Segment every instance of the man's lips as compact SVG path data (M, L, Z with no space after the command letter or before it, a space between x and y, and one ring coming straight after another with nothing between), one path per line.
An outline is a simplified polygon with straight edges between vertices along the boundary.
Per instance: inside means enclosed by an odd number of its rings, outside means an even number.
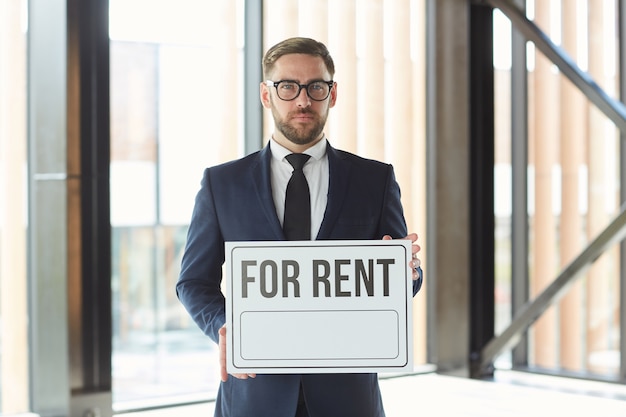
M299 113L301 114L296 114L291 118L293 121L306 122L310 121L314 119L314 116L308 113Z

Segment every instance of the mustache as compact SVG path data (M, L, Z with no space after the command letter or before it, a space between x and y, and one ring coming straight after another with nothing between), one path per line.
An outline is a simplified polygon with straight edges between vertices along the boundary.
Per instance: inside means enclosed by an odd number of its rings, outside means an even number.
M308 109L302 109L294 111L293 111L288 114L293 115L297 115L310 114L314 114L314 112L312 110Z

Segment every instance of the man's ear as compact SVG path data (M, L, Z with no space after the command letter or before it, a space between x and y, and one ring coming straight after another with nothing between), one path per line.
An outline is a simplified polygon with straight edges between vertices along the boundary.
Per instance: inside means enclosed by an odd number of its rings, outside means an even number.
M260 86L260 100L263 106L264 107L269 109L271 106L270 89L265 83L261 83Z
M333 85L333 86L330 93L330 101L329 105L331 108L334 107L337 99L337 85L336 81Z

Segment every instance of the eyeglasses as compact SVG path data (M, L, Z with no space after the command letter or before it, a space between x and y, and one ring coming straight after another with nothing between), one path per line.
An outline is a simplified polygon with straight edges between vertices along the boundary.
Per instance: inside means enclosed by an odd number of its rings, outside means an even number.
M299 84L297 81L287 80L276 81L266 80L265 83L268 86L274 86L276 89L278 97L282 100L287 101L291 101L295 99L299 96L302 89L305 89L309 98L315 101L323 101L329 96L331 89L334 84L334 80L328 81L314 81L308 84Z

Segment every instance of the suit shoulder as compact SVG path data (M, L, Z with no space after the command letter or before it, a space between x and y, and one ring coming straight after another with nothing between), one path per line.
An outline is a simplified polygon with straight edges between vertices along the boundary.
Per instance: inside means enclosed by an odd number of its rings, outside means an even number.
M347 151L334 149L340 159L346 160L358 166L368 169L380 169L387 170L391 168L391 164L390 164L377 160L366 158Z
M241 158L229 161L212 166L205 169L205 174L211 173L217 175L226 175L238 173L242 172L246 167L251 167L258 163L260 156L261 151L257 151Z

